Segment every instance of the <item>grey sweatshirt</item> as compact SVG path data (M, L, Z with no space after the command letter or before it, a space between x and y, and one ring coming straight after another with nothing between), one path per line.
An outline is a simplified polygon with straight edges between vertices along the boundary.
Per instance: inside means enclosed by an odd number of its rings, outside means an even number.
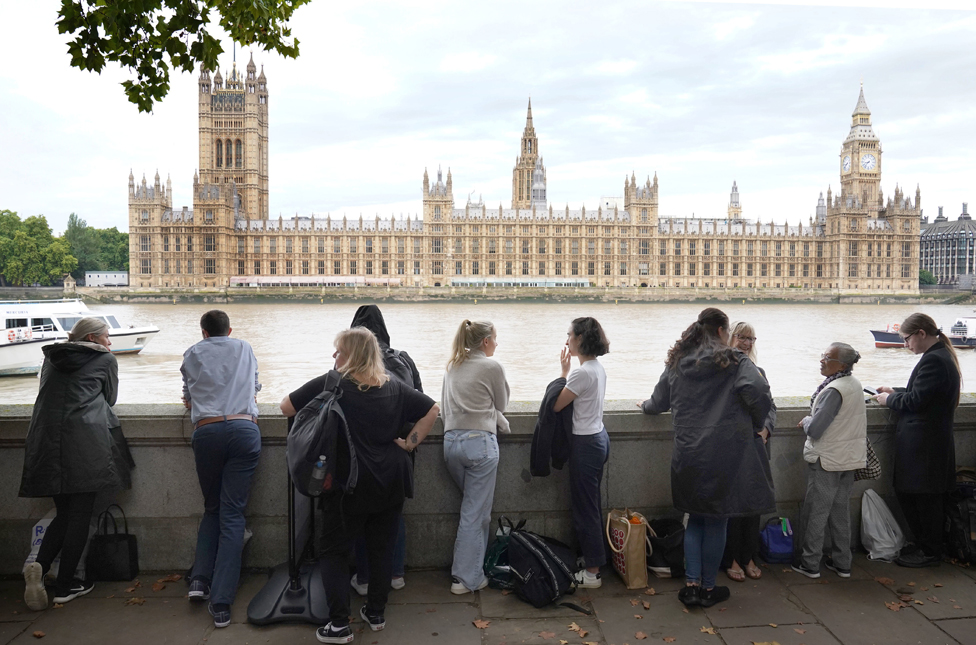
M479 350L473 350L462 364L453 366L445 372L441 398L441 413L444 423L444 431L457 430L481 430L493 433L510 433L509 423L503 414L509 400L510 389L502 366Z

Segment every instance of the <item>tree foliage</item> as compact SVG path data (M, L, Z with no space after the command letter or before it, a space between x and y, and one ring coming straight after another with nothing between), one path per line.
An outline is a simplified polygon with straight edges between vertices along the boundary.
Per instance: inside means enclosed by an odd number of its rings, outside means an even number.
M923 269L919 271L919 283L922 285L933 285L937 284L937 280L931 272Z
M78 266L78 261L71 253L70 244L62 238L54 238L45 216L33 216L22 221L16 212L0 209L0 285L31 285L35 284L48 285L60 280Z
M128 234L120 232L116 228L100 229L88 226L85 220L72 213L68 219L68 224L63 237L70 246L70 252L78 260L78 266L71 274L76 278L82 278L86 271L127 271L129 267L129 249Z
M148 112L168 94L171 68L191 73L199 63L209 70L216 70L218 57L223 51L221 44L211 33L216 23L236 42L245 46L256 44L287 57L296 58L299 53L299 40L291 38L290 20L295 10L310 0L141 0L137 2L110 2L106 0L62 0L57 24L59 32L73 36L67 47L72 67L101 73L107 62L117 63L129 69L133 77L122 84L129 101L136 104L141 112Z

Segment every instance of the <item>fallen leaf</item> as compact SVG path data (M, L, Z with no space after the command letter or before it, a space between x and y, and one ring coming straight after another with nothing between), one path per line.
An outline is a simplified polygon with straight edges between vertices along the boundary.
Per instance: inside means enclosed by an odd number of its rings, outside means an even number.
M654 588L647 588L644 592L645 596L646 595L652 596L657 594Z
M930 589L927 587L921 587L921 590L923 591L927 591Z
M924 605L924 602L916 599L916 600L912 601L916 604L920 605Z
M637 619L643 619L643 615L639 614L634 614L634 618Z
M154 592L158 592L165 589L167 585L161 582L157 582L152 584L152 591Z
M642 601L642 605L645 610L649 610L650 608L650 603L647 601Z
M106 597L106 599L110 599L115 597L115 595L113 594L111 595Z
M932 586L939 588L937 587L941 587L944 585L941 583L936 583Z
M502 595L510 595L512 592L512 590L508 589L502 590Z
M953 605L953 608L956 609L962 609L962 607L958 605Z
M900 611L901 608L907 607L908 606L899 601L891 601L889 602L885 602L886 607L890 610L895 612Z
M53 608L55 609L59 609L64 607L64 604L58 603L53 603Z
M585 641L584 640L583 645L598 645L597 643L590 641Z
M792 568L785 568L781 570L784 573L789 573L793 571Z
M574 622L573 622L568 625L568 629L575 632L579 632L581 628Z
M635 638L639 640L643 640L647 638L647 635L643 632L639 631L635 633Z
M726 611L729 608L725 607L721 607L719 611L722 612Z
M546 631L542 631L541 633L540 631L540 637L545 640L548 640L554 638L556 634L553 632Z
M912 596L905 594L899 596L899 600L903 602L909 602L913 600Z
M875 577L875 581L883 585L889 586L894 584L895 582L893 579L885 577Z
M677 639L675 637L667 636L662 638L663 641L666 642L671 643L669 642L673 642Z
M640 601L637 599L632 599L631 598L630 603L632 606L636 606L638 605Z
M701 633L705 633L713 635L717 635L715 628L711 627L707 627L703 626L700 630Z
M686 607L681 609L685 613L690 613L688 609Z
M163 583L172 582L176 582L182 579L182 575L178 574L171 574L157 580L157 582Z
M125 593L133 593L136 591L136 587L134 586L130 587L125 589Z
M135 587L140 587L142 586L141 582L137 579L133 583Z
M933 595L926 598L931 602L938 603L940 602L938 598L937 597Z
M34 631L32 634L33 637L38 638L42 638L46 636L46 633L38 630L39 631Z
M146 602L145 598L139 597L131 597L124 602L124 605L128 606L131 605L142 605Z
M559 641L560 645L568 645L568 641L566 640L562 640L562 639Z
M778 626L778 625L774 623L770 623L768 624L770 627L777 628Z
M914 582L908 582L907 585L913 587L917 584Z
M491 621L489 620L483 620L477 619L472 621L474 626L479 629L486 629L489 625Z
M579 629L578 634L580 638L584 638L588 633L589 632L583 629Z
M797 628L794 628L794 631L797 633L802 635L803 634L807 631L806 630Z

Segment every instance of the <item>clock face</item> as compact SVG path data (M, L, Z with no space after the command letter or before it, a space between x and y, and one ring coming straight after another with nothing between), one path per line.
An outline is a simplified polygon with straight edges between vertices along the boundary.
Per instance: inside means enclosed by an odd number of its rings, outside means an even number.
M851 157L846 155L843 159L842 165L844 173L845 172L849 172L851 168Z
M870 154L866 154L861 157L860 162L861 166L864 170L871 170L875 169L876 165L876 159L874 155Z

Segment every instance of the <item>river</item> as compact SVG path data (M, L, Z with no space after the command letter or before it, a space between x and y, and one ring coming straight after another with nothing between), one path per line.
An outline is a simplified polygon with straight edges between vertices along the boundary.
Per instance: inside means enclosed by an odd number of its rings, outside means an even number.
M601 359L607 373L607 399L647 399L661 373L666 352L704 306L700 304L471 302L467 303L394 303L381 305L394 347L408 352L416 360L427 393L438 399L444 367L457 326L464 318L491 320L498 330L498 348L495 357L505 368L514 400L540 400L548 383L559 374L558 356L572 317L593 316L601 322L611 342L611 352ZM900 321L913 311L925 311L947 330L958 316L973 315L972 306L855 305L718 303L731 319L751 321L757 332L758 364L766 370L774 396L809 396L821 381L818 359L832 341L848 342L863 355L853 372L866 385L905 385L917 358L906 349L875 349L869 329ZM248 340L257 355L263 389L258 396L261 403L275 403L292 390L331 367L334 335L351 322L357 303L222 304L230 317L234 336ZM211 305L92 304L91 310L115 313L123 324L155 324L162 330L139 355L119 356L120 376L119 403L176 403L181 395L180 367L183 350L200 339L199 318ZM37 392L37 377L1 377L0 400L4 403L33 403ZM964 349L959 352L966 392L976 385L976 355Z

